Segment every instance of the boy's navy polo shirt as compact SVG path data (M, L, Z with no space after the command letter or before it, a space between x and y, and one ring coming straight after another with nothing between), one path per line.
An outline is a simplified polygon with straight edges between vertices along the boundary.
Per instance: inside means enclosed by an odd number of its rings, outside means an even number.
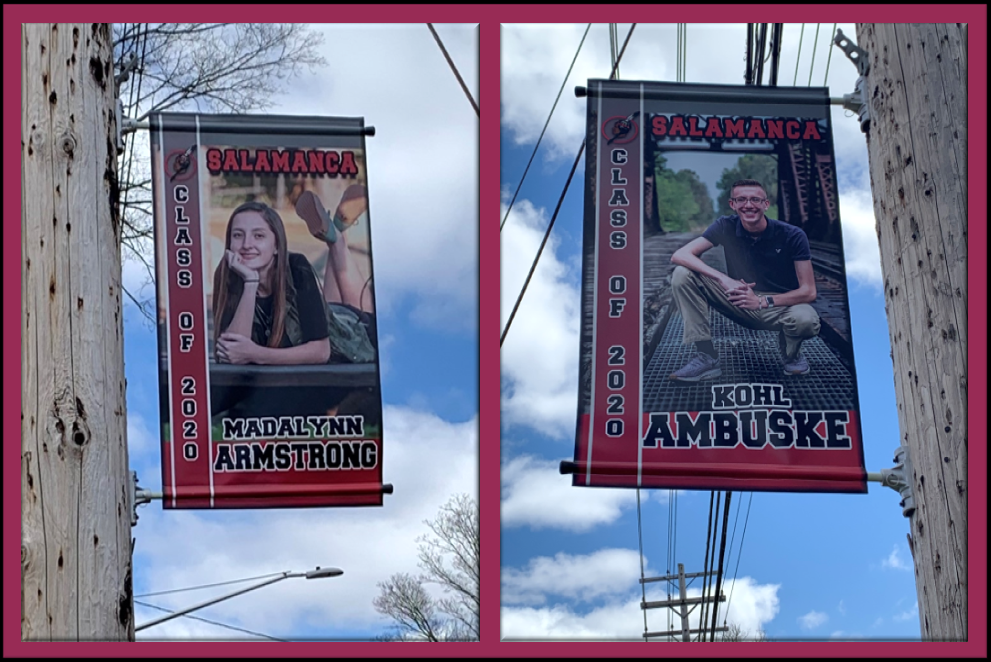
M797 289L799 285L794 262L810 260L810 249L806 234L799 228L777 220L766 218L767 226L761 234L753 235L745 230L738 215L720 217L708 227L702 236L714 245L722 245L724 249L728 276L755 284L754 289L760 292L785 292Z

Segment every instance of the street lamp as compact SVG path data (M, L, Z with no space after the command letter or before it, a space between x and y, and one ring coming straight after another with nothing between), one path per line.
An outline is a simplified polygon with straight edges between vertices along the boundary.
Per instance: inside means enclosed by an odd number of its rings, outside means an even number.
M264 581L176 612L171 613L135 627L135 632L145 629L228 599L288 578L301 577L308 579L315 579L339 576L343 574L343 570L335 567L323 568L319 567L306 572L292 572L286 571L271 579Z

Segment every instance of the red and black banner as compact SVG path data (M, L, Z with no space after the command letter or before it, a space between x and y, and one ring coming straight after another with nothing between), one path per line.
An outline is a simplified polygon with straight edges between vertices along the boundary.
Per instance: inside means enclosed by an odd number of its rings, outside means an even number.
M364 137L373 134L361 119L159 113L151 117L152 164L156 244L164 508L173 509L350 506L380 505L390 486L383 484L382 412Z
M587 106L582 345L575 460L562 466L576 485L731 490L867 492L827 90L823 88L777 88L597 80L588 81Z

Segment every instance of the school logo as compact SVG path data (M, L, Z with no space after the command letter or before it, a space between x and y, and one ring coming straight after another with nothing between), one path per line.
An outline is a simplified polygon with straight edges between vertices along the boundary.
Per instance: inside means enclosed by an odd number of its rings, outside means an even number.
M629 143L636 139L639 133L639 128L635 118L639 115L639 111L635 111L632 115L624 117L620 116L611 117L604 122L602 126L602 133L607 145L620 144L624 144Z
M166 168L166 173L170 175L169 182L184 181L192 178L196 171L196 165L195 154L196 144L194 143L184 151L175 151L169 154L165 162Z

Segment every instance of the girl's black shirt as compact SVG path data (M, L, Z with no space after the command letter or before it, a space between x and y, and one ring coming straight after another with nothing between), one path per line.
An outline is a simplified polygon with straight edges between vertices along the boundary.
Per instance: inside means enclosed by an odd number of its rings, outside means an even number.
M315 274L310 264L304 255L296 253L289 253L289 267L295 289L295 307L297 311L301 336L299 344L328 337L327 313L326 304L318 286ZM267 346L273 327L272 313L274 296L256 297L255 312L252 329L252 341L259 345ZM293 346L288 330L289 320L287 319L284 333L279 347L284 348ZM289 300L289 307L293 307L293 301Z

